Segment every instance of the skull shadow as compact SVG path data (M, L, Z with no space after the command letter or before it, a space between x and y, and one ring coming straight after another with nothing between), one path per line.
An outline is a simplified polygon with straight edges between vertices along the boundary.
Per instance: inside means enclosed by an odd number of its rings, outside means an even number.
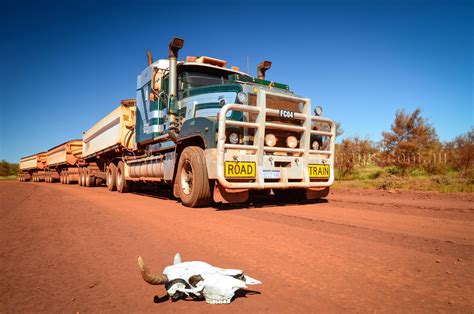
M232 300L233 301L239 298L247 298L247 295L260 295L261 293L262 292L252 290L240 289L236 291ZM153 302L157 304L166 302L170 300L169 294L165 294L165 295L161 297L157 295L154 296L153 301ZM180 301L202 302L206 301L205 300L204 298L199 299L185 298L187 299L182 299L172 300L173 302Z
M247 295L260 295L261 293L262 292L251 290L244 289L240 289L236 291L232 300L233 301L238 298L247 298Z

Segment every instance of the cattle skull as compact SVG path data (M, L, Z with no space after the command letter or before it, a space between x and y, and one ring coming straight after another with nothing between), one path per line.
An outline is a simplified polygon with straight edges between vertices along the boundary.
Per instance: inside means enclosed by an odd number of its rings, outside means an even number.
M205 299L207 303L214 304L225 304L230 303L236 290L247 288L247 285L261 284L261 282L243 274L242 270L226 269L215 267L205 262L198 261L182 262L180 254L178 252L174 258L174 264L166 267L161 275L156 275L152 274L144 263L142 258L138 256L138 267L144 280L148 283L154 285L165 285L168 294L173 301L183 298L191 297L194 299Z

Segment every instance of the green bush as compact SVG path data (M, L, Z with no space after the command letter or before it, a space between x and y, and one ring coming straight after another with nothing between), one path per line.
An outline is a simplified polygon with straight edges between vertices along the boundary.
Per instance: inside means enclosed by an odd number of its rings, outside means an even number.
M18 171L19 173L19 168L18 164L16 164L10 163L4 160L0 161L0 176L4 177L8 176L12 176L17 175Z

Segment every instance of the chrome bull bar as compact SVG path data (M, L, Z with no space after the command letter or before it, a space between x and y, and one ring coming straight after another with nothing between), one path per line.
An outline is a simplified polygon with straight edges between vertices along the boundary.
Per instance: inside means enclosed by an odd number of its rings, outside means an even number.
M226 188L234 189L307 188L327 187L333 184L334 180L335 123L328 118L311 115L311 99L279 94L259 89L257 93L257 101L256 106L237 104L227 104L222 107L219 114L217 152L217 176L219 184ZM302 154L302 162L299 167L301 171L301 181L297 182L290 181L286 178L279 182L265 182L265 178L261 175L259 170L264 168L264 159L270 157L264 152L274 152L297 153ZM227 149L255 151L256 172L255 182L230 182L225 176L225 169L226 153ZM266 108L266 95L273 95L282 98L299 101L303 104L303 113L294 113L294 119L305 121L303 126L299 126L270 122L266 122L266 116L279 116L279 110ZM299 148L277 147L265 146L264 138L266 129L273 129L302 132ZM255 129L253 145L237 144L226 143L226 126L232 126ZM325 181L311 181L308 168L312 156L324 156L324 162L328 162L330 169L329 179ZM256 122L250 122L227 120L227 114L230 110L248 113L257 113ZM329 150L312 150L311 145L311 135L318 135L330 138ZM321 122L330 125L330 131L312 130L313 122ZM246 157L245 154L238 157Z

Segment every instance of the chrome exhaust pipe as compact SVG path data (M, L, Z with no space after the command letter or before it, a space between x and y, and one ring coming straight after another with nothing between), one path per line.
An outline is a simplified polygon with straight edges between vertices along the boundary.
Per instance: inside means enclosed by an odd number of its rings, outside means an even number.
M176 103L177 87L177 64L178 52L184 45L184 40L175 36L169 44L169 93L168 97L169 101L169 112L172 116L171 119L174 120L173 117L175 117L177 113Z

